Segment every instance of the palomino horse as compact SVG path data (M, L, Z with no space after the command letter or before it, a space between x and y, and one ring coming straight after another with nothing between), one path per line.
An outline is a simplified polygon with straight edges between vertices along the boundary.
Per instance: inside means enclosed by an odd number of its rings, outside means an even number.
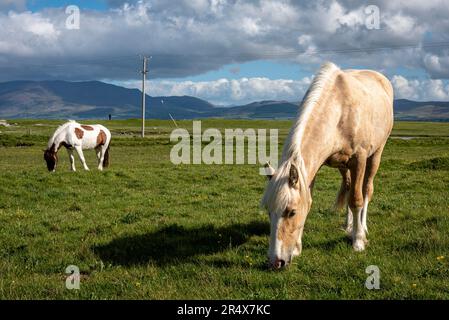
M320 68L302 102L302 109L292 128L284 146L281 162L277 170L270 168L272 173L261 202L263 207L269 212L271 227L269 253L270 265L275 268L280 268L289 264L294 256L299 255L302 249L302 237L304 224L312 203L311 195L316 174L323 164L339 169L342 176L341 188L337 196L336 207L341 208L347 205L346 231L352 239L352 243L354 251L363 251L367 242L367 209L373 193L373 180L380 164L382 152L393 127L393 90L389 81L380 73L369 70L341 70L332 63L326 63Z
M98 160L98 169L101 170L109 165L109 146L111 139L111 134L108 129L101 125L82 125L74 121L70 121L57 128L53 135L49 140L47 149L44 152L44 157L49 171L55 171L58 159L57 153L62 146L66 147L69 155L72 171L76 171L74 161L73 150L76 150L83 165L85 170L89 170L84 157L82 149L95 149Z

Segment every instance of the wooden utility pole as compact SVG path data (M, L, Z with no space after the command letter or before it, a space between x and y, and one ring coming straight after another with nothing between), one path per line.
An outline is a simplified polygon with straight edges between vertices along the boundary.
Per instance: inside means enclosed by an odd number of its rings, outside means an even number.
M148 56L143 56L143 60L142 79L142 131L141 133L142 139L145 135L145 116L146 98L145 84L146 82L146 76L148 72L147 67Z

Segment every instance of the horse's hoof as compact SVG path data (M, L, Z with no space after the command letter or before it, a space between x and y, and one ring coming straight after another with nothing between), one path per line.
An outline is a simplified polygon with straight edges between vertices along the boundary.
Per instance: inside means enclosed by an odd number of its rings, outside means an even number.
M365 247L366 241L362 239L358 239L354 241L353 246L354 251L359 252L361 252L365 250Z

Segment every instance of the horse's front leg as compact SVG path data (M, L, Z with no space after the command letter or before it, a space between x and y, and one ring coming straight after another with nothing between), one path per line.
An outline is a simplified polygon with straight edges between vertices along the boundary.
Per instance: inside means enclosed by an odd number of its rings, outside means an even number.
M76 150L83 165L85 170L89 170L88 166L87 165L83 154L82 147L80 146L76 146L75 149Z
M75 158L73 152L73 150L69 148L67 148L67 153L68 151L70 161L71 169L71 170L75 172L76 171L75 164Z
M346 216L345 227L344 228L346 233L349 238L352 238L353 230L353 214L349 205L347 205L347 211Z
M354 158L350 169L351 177L351 185L349 199L349 207L353 214L353 228L352 237L353 247L355 251L363 251L367 242L366 235L366 231L363 225L363 207L364 203L363 194L363 185L367 159L366 154L361 152Z

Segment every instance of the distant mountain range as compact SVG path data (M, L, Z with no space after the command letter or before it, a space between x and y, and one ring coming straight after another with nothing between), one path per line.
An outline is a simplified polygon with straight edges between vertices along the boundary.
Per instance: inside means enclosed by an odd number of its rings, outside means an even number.
M114 119L131 118L137 118L141 116L141 92L136 89L130 89L97 81L77 82L55 81L15 81L0 83L0 119L23 118L72 119L106 119L110 113ZM187 119L215 117L220 118L269 119L280 119L293 118L297 113L299 103L283 101L262 101L234 107L217 107L204 100L189 96L167 96L155 97L147 96L147 110L146 114L147 118L170 119L170 114L176 119ZM449 121L449 102L417 102L399 98L395 103L395 118L401 120L440 121Z

